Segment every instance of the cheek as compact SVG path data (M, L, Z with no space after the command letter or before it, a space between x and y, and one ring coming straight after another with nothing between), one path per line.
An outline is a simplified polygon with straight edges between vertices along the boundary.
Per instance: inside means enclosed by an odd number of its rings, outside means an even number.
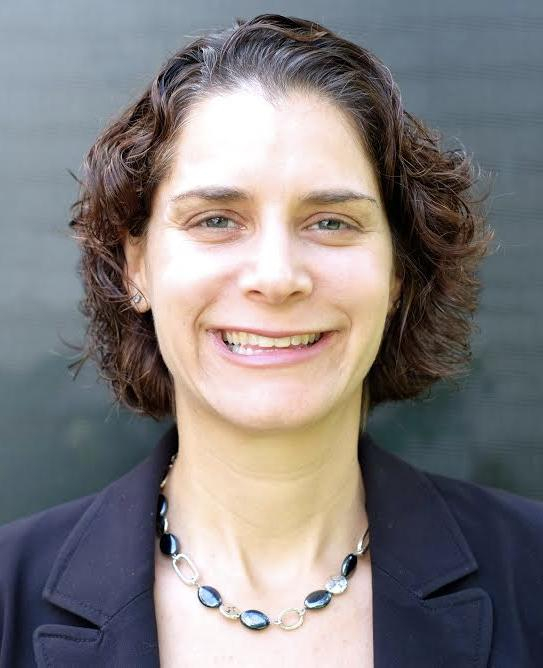
M163 237L160 244L155 244L149 259L150 292L156 333L163 356L168 366L180 345L191 340L200 315L214 297L218 280L217 269L211 259L182 243L173 235Z
M327 270L325 280L336 296L336 300L344 306L349 312L358 313L379 317L385 317L388 304L391 270L390 260L386 252L375 249L366 248L355 253L349 253L334 263L333 271Z
M211 255L202 251L197 245L183 241L179 234L174 232L171 234L165 233L150 246L150 258L151 293L153 304L162 307L168 304L180 304L185 306L198 301L198 295L214 284L213 278L219 274L218 266Z

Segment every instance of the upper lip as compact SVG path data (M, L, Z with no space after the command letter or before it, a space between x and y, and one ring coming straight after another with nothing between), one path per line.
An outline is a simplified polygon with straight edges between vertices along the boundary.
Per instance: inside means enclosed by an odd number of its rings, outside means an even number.
M307 329L303 331L283 330L262 330L249 327L237 326L226 326L222 327L217 327L211 331L224 332L228 331L235 332L245 332L267 337L272 338L276 338L316 333L324 333L331 330L313 329Z

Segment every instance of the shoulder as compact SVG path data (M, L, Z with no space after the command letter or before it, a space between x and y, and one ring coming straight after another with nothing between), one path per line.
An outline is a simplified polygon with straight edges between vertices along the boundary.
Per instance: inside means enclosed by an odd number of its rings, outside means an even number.
M37 550L41 553L46 552L51 548L56 551L75 524L81 517L96 497L95 493L45 509L0 526L0 564L4 565L15 558L24 560L25 555Z
M459 480L437 474L425 473L426 477L430 480L440 493L464 531L474 538L481 537L481 531L487 538L490 534L495 539L502 541L516 539L522 539L539 546L543 549L543 502L531 499L500 489L467 481Z

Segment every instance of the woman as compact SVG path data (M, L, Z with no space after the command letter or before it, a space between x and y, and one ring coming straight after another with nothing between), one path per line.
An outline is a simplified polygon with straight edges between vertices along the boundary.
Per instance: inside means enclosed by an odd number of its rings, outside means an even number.
M89 152L72 226L82 250L83 310L89 321L86 357L94 358L119 399L139 413L176 420L147 460L102 491L5 526L0 535L3 576L1 666L298 666L537 666L543 659L542 593L543 505L511 494L418 471L377 446L364 429L369 411L382 402L417 397L437 380L454 377L469 361L470 322L477 302L477 266L492 236L471 198L475 173L462 151L441 151L437 137L405 111L389 70L369 52L308 21L265 14L221 32L198 38L171 58L141 97L104 131Z

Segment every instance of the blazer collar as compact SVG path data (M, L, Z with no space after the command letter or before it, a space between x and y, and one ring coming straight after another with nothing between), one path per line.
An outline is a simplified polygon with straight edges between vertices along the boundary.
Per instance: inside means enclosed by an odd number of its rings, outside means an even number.
M487 666L492 628L492 609L489 595L481 589L456 587L457 591L446 593L445 587L476 571L478 567L474 556L448 506L425 474L377 446L367 432L360 436L358 456L363 475L370 532L370 556L372 564L374 645L374 668L442 666ZM168 430L148 457L133 469L100 492L74 528L58 553L43 592L45 599L89 622L92 626L87 628L48 624L38 627L34 634L34 650L38 666L55 665L118 665L159 666L158 647L153 600L156 504L160 483L177 448L177 430L175 425Z
M469 587L462 579L478 570L478 564L448 505L426 474L376 445L367 433L359 441L359 460L362 468L366 497L366 508L369 522L373 593L374 661L375 668L406 668L475 666L479 668L488 665L492 635L492 604L488 593L479 587Z
M92 624L91 628L50 624L39 626L34 633L34 652L38 666L76 666L80 668L115 665L159 668L158 646L153 595L155 544L155 525L157 501L161 481L167 470L171 456L177 450L177 432L174 426L162 438L149 455L133 469L98 493L90 506L79 520L59 551L42 594L44 599Z

